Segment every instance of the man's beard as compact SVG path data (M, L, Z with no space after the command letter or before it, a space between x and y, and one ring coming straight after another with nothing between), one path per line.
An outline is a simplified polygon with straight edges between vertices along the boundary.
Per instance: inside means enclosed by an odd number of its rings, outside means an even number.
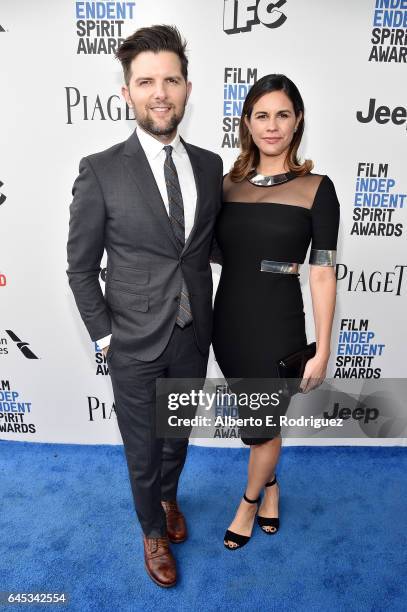
M150 133L157 136L165 136L169 135L175 131L182 119L183 118L174 114L169 120L166 126L158 126L151 117L147 117L140 120L136 117L137 122L141 128Z
M169 119L166 125L161 126L156 123L153 118L148 115L142 117L138 116L133 106L133 110L136 121L141 128L150 133L156 136L165 136L169 135L175 131L182 120L184 115L185 110L185 106L184 106L181 113L177 115L175 112Z

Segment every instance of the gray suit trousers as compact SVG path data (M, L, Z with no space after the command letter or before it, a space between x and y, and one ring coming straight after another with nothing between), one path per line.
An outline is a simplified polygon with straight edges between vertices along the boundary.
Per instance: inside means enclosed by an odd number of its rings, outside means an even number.
M199 351L192 324L183 329L175 325L169 341L162 354L153 361L146 362L138 360L113 348L108 350L107 359L113 389L118 423L124 445L135 509L143 531L147 537L160 537L166 534L166 522L161 500L176 500L179 478L187 455L188 439L157 438L156 433L155 414L156 378L205 378L209 353L203 354Z

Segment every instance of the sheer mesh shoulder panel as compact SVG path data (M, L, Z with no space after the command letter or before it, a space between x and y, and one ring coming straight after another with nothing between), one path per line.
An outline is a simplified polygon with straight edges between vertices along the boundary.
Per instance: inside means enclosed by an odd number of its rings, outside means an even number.
M245 179L238 183L232 182L227 174L223 183L223 196L224 202L247 203L272 203L283 204L296 206L311 209L319 186L324 177L316 174L308 174L304 176L300 176L283 183L271 186L260 186L252 184L249 180Z

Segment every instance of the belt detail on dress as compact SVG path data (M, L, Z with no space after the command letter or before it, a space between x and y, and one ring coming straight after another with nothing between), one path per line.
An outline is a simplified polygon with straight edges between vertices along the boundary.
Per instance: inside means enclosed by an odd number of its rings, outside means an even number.
M262 260L260 270L263 272L281 273L288 274L294 274L299 275L300 264L297 263L281 262L269 260Z

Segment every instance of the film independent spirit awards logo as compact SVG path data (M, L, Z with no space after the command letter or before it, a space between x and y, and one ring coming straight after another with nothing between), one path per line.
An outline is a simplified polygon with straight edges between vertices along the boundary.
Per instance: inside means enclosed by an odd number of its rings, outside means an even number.
M27 423L26 420L32 416L32 402L21 401L20 392L11 387L9 380L4 380L0 379L0 432L21 434L36 433L37 429L35 423Z
M76 54L114 54L124 40L123 29L125 22L134 19L136 2L128 2L100 1L75 1L76 32L78 39Z
M223 25L223 29L226 34L233 34L252 31L252 27L261 24L268 28L274 29L283 25L287 19L286 15L279 9L286 5L287 0L282 0L271 2L268 0L224 0Z
M404 219L407 207L407 193L403 192L399 185L398 177L394 176L389 162L359 161L357 167L353 205L353 223L349 235L364 236L368 237L373 236L396 238L403 237L404 225Z
M372 43L368 60L369 62L388 63L406 63L407 59L407 5L406 0L375 0L372 24L373 25L370 42Z

